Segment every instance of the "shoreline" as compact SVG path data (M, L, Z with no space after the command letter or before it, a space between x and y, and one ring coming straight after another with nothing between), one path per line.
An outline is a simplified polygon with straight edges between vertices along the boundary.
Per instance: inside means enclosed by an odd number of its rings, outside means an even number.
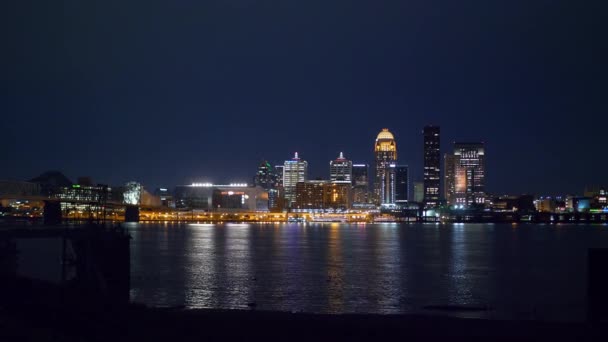
M237 340L250 339L281 340L340 339L361 340L399 338L453 338L467 340L471 338L481 338L502 341L515 341L536 339L567 340L593 339L608 336L608 322L593 324L586 322L575 323L558 322L459 318L437 315L397 314L380 315L376 314L321 314L250 310L196 309L172 308L154 308L132 303L125 307L104 307L94 308L81 305L77 307L48 308L43 306L23 307L21 312L1 310L0 315L0 340L9 341L52 336L61 341L106 341L139 340L164 341L233 339Z

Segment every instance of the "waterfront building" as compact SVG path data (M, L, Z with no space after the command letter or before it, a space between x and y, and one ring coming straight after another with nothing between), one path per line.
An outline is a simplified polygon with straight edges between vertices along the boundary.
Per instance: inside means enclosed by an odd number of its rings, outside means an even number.
M424 184L424 200L425 208L434 208L439 205L440 197L440 184L441 180L440 175L440 128L437 126L425 126L423 130L424 150L424 176L423 180Z
M537 211L533 195L524 195L514 196L503 196L493 197L490 203L490 209L494 212L516 212L520 214L531 214Z
M393 135L388 129L384 128L378 135L376 139L374 148L375 158L374 198L374 203L377 205L394 203L394 168L389 167L397 161L397 146Z
M544 198L540 198L534 201L534 204L536 211L543 213L553 213L557 211L557 208L555 199L548 197Z
M268 211L268 194L261 186L250 186L245 183L233 183L225 185L220 185L209 183L194 183L190 185L182 185L175 188L174 195L177 208L205 210L210 211Z
M446 183L453 188L453 194L448 200L449 205L465 208L475 205L485 205L486 196L485 189L485 150L484 145L481 141L480 143L454 143L453 158L450 162L453 169L445 173L454 175L450 180L446 180Z
M154 195L158 196L160 198L161 206L173 208L175 208L175 204L173 196L169 189L164 187L159 187L161 188L157 188L154 192Z
M424 198L424 186L423 182L414 182L414 186L413 184L414 190L414 200L415 202L422 203Z
M284 161L283 176L283 183L284 195L287 206L291 208L295 204L296 200L296 186L298 182L303 182L307 181L308 165L307 161L301 160L296 152L293 159Z
M367 204L370 202L369 193L369 180L368 176L369 166L368 164L352 164L352 179L353 201L354 204Z
M407 165L394 165L395 181L395 193L394 202L398 204L400 203L404 203L409 201L409 170Z
M123 193L119 191L122 188L114 189L114 196L112 196L112 189L106 185L86 185L74 184L68 187L64 187L56 194L52 197L58 198L67 202L97 203L101 204L107 202L112 197L118 197L117 194L122 198ZM122 199L121 199L117 202L122 202Z
M597 197L597 201L600 205L604 207L607 205L608 205L608 192L603 188L601 188L598 193Z
M310 181L298 182L296 186L296 202L293 209L306 211L311 210L346 210L351 208L351 188L352 186L350 182L343 181L309 180Z
M330 181L339 181L352 182L352 174L353 166L352 161L345 158L341 151L337 159L330 161Z

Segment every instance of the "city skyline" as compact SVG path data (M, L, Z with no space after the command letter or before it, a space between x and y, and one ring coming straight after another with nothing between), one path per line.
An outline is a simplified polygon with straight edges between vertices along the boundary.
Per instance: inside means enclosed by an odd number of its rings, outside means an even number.
M608 39L607 1L541 0L463 1L443 0L317 1L185 0L32 1L4 1L0 6L3 37L0 70L0 280L6 289L0 292L0 336L20 340L283 340L347 339L361 340L454 339L520 340L608 336L608 166L606 132L608 125Z
M312 178L326 175L326 163L342 150L353 161L372 163L369 141L382 127L390 127L400 144L400 161L409 165L413 180L420 180L423 160L419 129L428 124L442 126L442 142L486 140L489 155L487 188L496 193L575 193L587 186L604 183L608 161L600 157L606 148L601 139L608 123L603 97L608 71L601 27L606 25L601 11L586 3L510 1L508 6L499 3L461 4L434 1L351 4L346 12L339 3L286 3L279 7L256 2L242 8L232 3L162 3L152 0L143 5L133 3L121 4L119 12L111 3L55 6L41 1L36 12L26 4L13 2L14 10L1 11L8 36L3 57L0 99L4 137L0 179L29 179L47 170L60 170L72 179L85 174L104 182L120 184L136 179L150 187L184 183L205 175L219 183L241 178L248 181L252 170L263 160L279 161L296 151L309 160ZM528 166L520 169L510 167L521 162ZM448 152L444 143L440 154Z
M203 172L198 176L171 184L164 182L157 184L148 184L141 180L147 177L144 175L121 182L114 183L106 181L107 177L93 178L104 184L113 184L117 185L132 181L140 182L148 189L156 189L164 187L170 188L198 183L213 183L218 184L241 183L252 185L256 184L255 176L255 166L252 170L242 169L248 174L242 174L235 176L224 176L216 178L209 176L210 172ZM454 141L440 143L440 166L441 170L439 200L447 200L448 184L446 162L446 158L452 154L454 146L458 141ZM310 164L306 159L305 175L306 179L331 180L331 163L343 159L352 163L371 165L367 160L354 160L344 157L344 152L340 152L338 157L329 159L330 168L325 167L325 172L322 171L313 175L310 170L320 171L321 167ZM513 194L531 194L541 196L557 196L569 194L582 194L585 188L603 186L605 182L594 184L586 183L583 188L570 192L557 190L546 193L536 193L531 191L515 192L484 190L488 194L504 195ZM408 167L408 178L412 184L419 182L423 183L424 177L424 156L418 170ZM276 162L280 163L272 168L276 170L281 186L283 179L282 175L284 166L278 157ZM369 175L369 196L374 197L374 171ZM261 164L267 164L276 161L273 159L260 159L257 164L258 168ZM80 174L76 176L68 176L68 178L75 179L82 177L91 177L91 175L84 175ZM409 160L400 159L395 163L409 165ZM299 152L294 152L295 156L284 161L300 159ZM420 136L421 146L425 147L424 132ZM64 170L47 170L38 172L37 176L46 171L56 171L66 174ZM425 125L424 127L440 128L440 125ZM13 178L17 180L25 181L34 177L26 178ZM484 180L484 184L491 183L491 176L488 180ZM484 160L484 169L487 170L487 160ZM392 136L392 131L384 128L380 131L388 131ZM411 164L417 164L414 160ZM485 145L486 141L480 142ZM414 197L413 193L408 196Z

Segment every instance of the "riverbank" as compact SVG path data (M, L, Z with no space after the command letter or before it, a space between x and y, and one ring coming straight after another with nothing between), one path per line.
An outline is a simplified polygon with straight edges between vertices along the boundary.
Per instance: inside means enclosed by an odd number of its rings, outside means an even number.
M50 287L43 283L22 279L8 288L3 288L0 306L0 341L159 341L274 340L286 341L301 340L349 340L428 339L435 340L448 338L457 340L488 339L495 341L561 340L567 341L598 340L608 335L608 324L572 323L533 321L466 319L440 316L347 314L337 315L258 311L259 310L227 310L164 308L152 308L136 304L120 306L109 306L106 301L86 302L59 288ZM12 291L19 291L19 296L10 295Z
M608 335L607 325L590 325L586 323L563 323L528 321L497 321L473 319L463 319L434 316L394 315L332 315L232 310L228 311L212 310L154 309L136 305L131 305L124 309L107 308L103 310L56 308L52 310L42 307L32 307L10 312L1 311L0 340L5 341L39 340L44 341L153 341L252 340L377 340L414 338L419 339L439 339L448 338L460 340L481 339L490 339L494 341L557 340L577 341L598 339Z

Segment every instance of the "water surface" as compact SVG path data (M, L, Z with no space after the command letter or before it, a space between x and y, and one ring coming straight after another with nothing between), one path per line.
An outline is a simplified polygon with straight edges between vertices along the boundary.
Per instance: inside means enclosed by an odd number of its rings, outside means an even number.
M586 287L586 254L589 247L608 247L608 225L416 224L161 224L145 223L127 226L132 236L132 300L155 306L181 306L197 308L242 309L255 302L257 310L299 311L321 313L436 313L470 317L564 320L584 320ZM428 306L446 306L450 308L488 308L488 310L451 310L447 312L432 310Z

